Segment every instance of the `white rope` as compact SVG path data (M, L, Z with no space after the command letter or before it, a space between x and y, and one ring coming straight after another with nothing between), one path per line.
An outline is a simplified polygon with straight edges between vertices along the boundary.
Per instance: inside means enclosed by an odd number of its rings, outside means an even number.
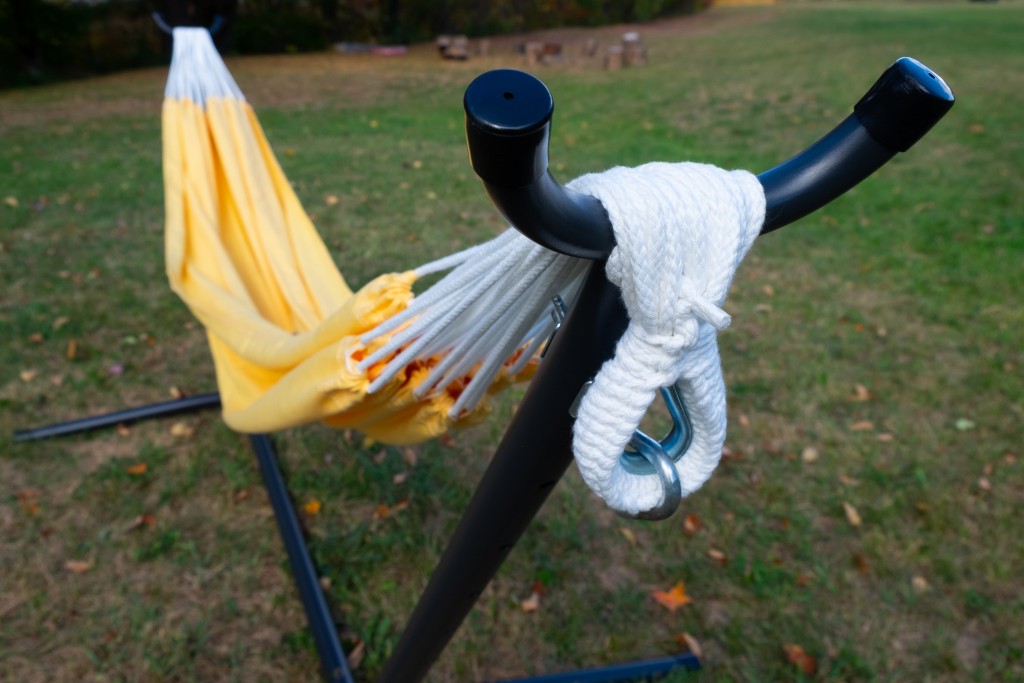
M208 30L201 27L178 27L173 29L173 48L171 65L165 90L165 98L182 100L187 99L203 107L209 97L231 98L244 101L244 96L217 52Z
M617 244L607 263L608 278L620 288L631 322L616 348L615 356L603 365L582 401L574 427L573 447L577 465L586 483L614 509L633 515L657 506L664 498L660 481L656 476L631 474L622 467L620 456L660 388L678 384L693 425L693 440L686 454L676 464L684 497L705 483L718 463L725 438L726 418L725 388L717 349L716 331L728 326L731 318L720 308L736 269L763 225L765 206L764 190L754 175L744 171L728 172L710 165L654 163L633 169L619 168L577 179L569 187L600 198L611 219Z

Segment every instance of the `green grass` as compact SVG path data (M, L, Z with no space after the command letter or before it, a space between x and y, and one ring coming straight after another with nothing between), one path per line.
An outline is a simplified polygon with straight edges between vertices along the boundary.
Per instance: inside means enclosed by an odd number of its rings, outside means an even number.
M683 631L701 641L707 665L702 673L669 680L808 680L784 657L783 644L798 644L817 660L816 681L1010 681L1024 679L1021 513L1024 505L1021 265L1024 253L1023 8L1003 4L822 4L714 11L693 20L643 27L651 66L614 73L578 62L537 69L556 97L551 164L561 180L616 164L689 159L761 171L810 143L838 121L894 57L911 54L941 73L957 93L958 105L919 145L830 207L757 243L737 276L727 307L735 324L719 338L730 394L730 458L672 520L658 524L623 521L601 507L573 471L566 477L432 672L431 682L481 680L671 653ZM318 664L247 442L207 414L88 436L28 444L1 443L0 480L0 678L13 681L314 680ZM162 69L0 94L0 200L0 254L0 431L168 398L172 387L194 393L214 388L202 332L167 288L163 271L159 121ZM503 227L467 164L460 102L466 84L485 68L520 65L510 50L464 64L440 63L425 45L401 61L327 55L232 60L229 65L255 107L282 164L352 285L483 240ZM404 452L313 425L277 436L295 502L321 501L320 513L305 520L344 628L346 646L366 642L359 677L373 681L406 620L522 391L513 389L482 426L417 448L414 468ZM694 603L669 614L649 595L683 580ZM537 613L519 609L536 580L546 588ZM374 511L407 498L409 507L383 520ZM704 526L694 535L683 534L683 516L698 515ZM856 507L863 523L850 526L843 503ZM181 421L191 436L169 433Z

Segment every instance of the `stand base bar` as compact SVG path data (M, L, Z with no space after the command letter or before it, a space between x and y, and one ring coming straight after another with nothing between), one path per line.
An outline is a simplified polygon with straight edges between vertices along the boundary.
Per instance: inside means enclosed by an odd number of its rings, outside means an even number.
M170 401L147 405L61 423L57 423L37 428L16 431L13 436L14 442L23 442L92 431L98 429L158 417L163 417L219 407L221 403L219 393L213 392Z
M690 670L695 671L700 669L699 659L693 654L685 653L674 656L585 669L569 672L548 674L526 678L504 679L493 683L613 683L629 681L653 681L675 670Z
M250 435L250 441L256 455L267 492L273 509L283 543L287 553L294 578L318 652L325 681L329 683L355 683L339 641L335 625L319 582L318 576L309 553L294 509L277 462L275 451L268 435Z

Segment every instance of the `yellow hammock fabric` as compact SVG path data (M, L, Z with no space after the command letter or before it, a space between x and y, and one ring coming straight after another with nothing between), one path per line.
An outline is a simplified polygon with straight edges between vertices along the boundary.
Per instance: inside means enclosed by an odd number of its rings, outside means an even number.
M453 417L448 415L466 382L453 382L420 398L414 391L437 359L413 360L374 393L366 393L386 361L360 369L359 361L387 341L388 334L365 345L359 337L405 308L413 298L414 272L381 275L354 294L347 285L278 164L254 114L223 65L205 29L176 29L174 56L162 113L166 224L165 243L166 269L170 284L207 331L226 423L239 432L268 432L320 420L333 427L354 428L383 443L406 444L437 436L452 426L477 421L487 410L486 401ZM513 377L499 371L489 392L530 375L533 361Z

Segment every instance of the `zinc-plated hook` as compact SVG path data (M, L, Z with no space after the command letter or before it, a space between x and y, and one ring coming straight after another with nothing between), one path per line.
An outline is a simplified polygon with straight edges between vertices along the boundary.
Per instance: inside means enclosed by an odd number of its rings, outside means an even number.
M618 511L622 516L647 520L662 520L672 515L681 503L681 484L675 464L687 451L692 441L692 425L682 397L676 385L659 389L672 420L672 427L668 435L658 441L639 430L635 431L628 445L630 449L623 452L619 458L624 470L636 475L656 475L661 480L663 491L662 502L654 508L634 514ZM570 408L570 415L575 418L582 398L593 382L589 381L583 387Z

